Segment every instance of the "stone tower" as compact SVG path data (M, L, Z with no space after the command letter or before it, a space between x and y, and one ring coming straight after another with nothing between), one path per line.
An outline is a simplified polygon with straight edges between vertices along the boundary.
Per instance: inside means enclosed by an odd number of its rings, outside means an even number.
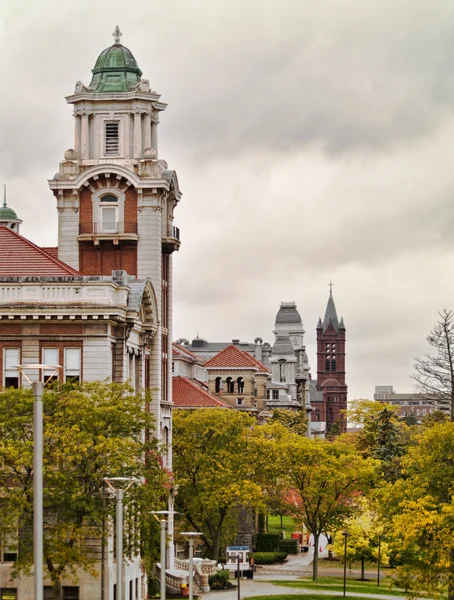
M317 327L317 388L323 392L323 401L319 409L321 413L316 420L326 421L326 433L330 432L335 424L338 423L340 432L346 431L346 421L341 411L347 409L347 386L345 380L346 375L345 368L345 348L346 332L343 319L339 322L332 293L332 286L330 283L330 293L323 322L320 318Z
M142 78L142 73L131 51L120 43L121 34L118 26L114 32L115 42L100 54L92 71L93 75L89 86L77 81L74 93L65 99L74 107L75 148L66 151L58 173L48 182L57 200L58 220L58 258L86 276L112 276L113 271L124 271L138 281L150 281L152 288L151 306L157 317L157 331L150 332L142 387L153 389L154 415L163 428L162 439L170 444L170 425L163 427L163 421L169 424L172 376L169 366L171 358L172 253L180 247L179 230L173 225L174 211L181 196L176 175L158 155L158 133L159 115L167 106L160 101L160 95L151 89L148 80ZM124 339L134 337L134 327L125 323Z

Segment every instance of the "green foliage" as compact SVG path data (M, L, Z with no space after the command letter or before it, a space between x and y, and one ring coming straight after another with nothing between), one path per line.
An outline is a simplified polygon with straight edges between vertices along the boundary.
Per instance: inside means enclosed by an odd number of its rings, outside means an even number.
M280 540L278 546L278 551L281 552L285 552L289 554L297 554L298 552L298 540L294 539L287 539L285 540Z
M43 399L43 459L44 481L44 559L54 586L58 588L61 578L75 576L76 569L80 568L90 573L94 573L95 561L89 548L84 542L87 537L101 537L102 522L114 511L114 502L107 501L103 507L101 490L103 477L126 476L143 477L146 484L132 487L125 497L125 528L129 520L136 519L141 508L157 502L165 477L159 465L156 440L150 434L144 442L143 432L152 430L154 424L151 416L144 408L144 398L132 395L128 386L116 384L87 383L80 385L58 385L46 390ZM7 533L10 528L19 528L21 535L19 558L15 566L16 573L29 572L33 563L31 528L33 513L33 396L31 391L9 389L0 393L0 492L2 499L0 506L0 533ZM127 552L138 554L138 538L127 545Z
M287 409L275 409L270 420L270 423L277 422L281 424L293 433L304 436L307 431L307 419L304 410L295 411Z
M254 552L249 555L254 558L256 564L260 565L278 563L282 563L287 557L287 552Z
M237 511L241 506L250 507L263 507L262 489L252 476L254 467L250 454L246 451L248 437L255 422L253 418L243 412L217 409L201 409L196 411L175 411L173 419L174 442L173 447L175 483L179 485L177 500L177 510L184 513L191 527L204 533L204 541L212 558L217 559L223 538L227 542L233 537Z
M286 461L283 470L288 479L289 488L294 491L285 495L286 506L308 529L314 536L313 578L317 579L319 537L322 532L336 529L343 521L355 511L355 504L351 501L372 484L376 465L375 460L363 458L352 445L339 440L332 441L292 437L287 443L283 452Z
M234 586L229 581L229 570L219 570L213 575L209 577L209 585L212 590L221 590L230 589Z
M400 565L397 569L399 582L412 595L416 595L425 589L432 597L446 591L450 600L454 597L454 543L452 534L454 527L454 422L442 422L423 429L415 435L415 443L402 460L403 478L384 488L380 503L384 517L390 520L387 536L389 540L394 560Z
M279 533L258 533L255 537L255 547L257 552L273 552L278 551L278 548L281 537Z

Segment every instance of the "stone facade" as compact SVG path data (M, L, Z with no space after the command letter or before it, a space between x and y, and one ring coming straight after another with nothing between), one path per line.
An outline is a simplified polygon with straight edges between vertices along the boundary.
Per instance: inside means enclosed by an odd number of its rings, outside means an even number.
M163 445L163 465L171 471L172 419L171 327L172 323L172 253L180 247L179 231L173 224L174 210L181 196L176 175L158 155L157 132L160 113L167 107L144 80L132 54L118 42L103 52L97 61L90 87L78 82L74 93L66 99L74 107L75 147L65 152L58 173L49 181L58 209L58 261L53 255L53 249L40 249L16 234L17 244L26 244L30 264L24 264L14 276L0 267L0 385L28 386L15 366L42 363L61 364L58 379L103 380L130 383L136 391L152 389L151 409L156 419L156 433ZM146 597L146 582L138 555L124 564L125 597L136 600ZM0 588L15 588L20 600L33 600L33 579L29 577L11 580L11 564L0 554ZM99 597L100 579L79 572L79 584L64 580L62 584L81 599ZM105 600L114 599L115 573L112 540L109 540L105 576ZM169 521L169 565L173 559L173 522ZM37 370L26 374L32 381L41 376ZM0 229L9 225L0 219ZM61 270L63 275L48 275Z

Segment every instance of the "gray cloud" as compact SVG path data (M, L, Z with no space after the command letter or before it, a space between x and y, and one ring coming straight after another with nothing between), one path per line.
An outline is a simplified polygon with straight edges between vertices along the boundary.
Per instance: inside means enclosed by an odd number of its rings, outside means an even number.
M170 0L159 7L143 0L126 5L118 0L81 1L71 4L54 0L4 0L0 6L0 26L2 90L0 97L0 178L9 185L9 202L24 220L23 233L43 246L56 242L56 210L46 180L56 172L65 149L73 145L72 109L64 101L78 79L88 84L97 55L112 41L111 34L117 22L125 33L121 41L133 51L145 76L170 105L160 124L160 152L177 171L184 195L176 217L184 238L180 254L175 255L175 337L200 334L212 339L271 339L274 319L280 300L296 300L303 318L311 364L315 372L315 326L326 305L329 278L334 277L337 309L346 318L348 341L348 379L352 396L371 396L375 384L392 383L401 390L411 388L412 357L425 352L425 336L435 320L437 308L451 307L454 288L450 275L453 262L454 181L452 173L454 42L454 7L449 0L362 1L354 0L261 0Z

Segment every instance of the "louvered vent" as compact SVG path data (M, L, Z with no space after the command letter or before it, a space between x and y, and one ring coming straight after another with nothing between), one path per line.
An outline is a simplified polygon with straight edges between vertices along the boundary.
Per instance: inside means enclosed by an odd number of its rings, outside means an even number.
M105 126L105 155L119 155L119 122L108 122Z

